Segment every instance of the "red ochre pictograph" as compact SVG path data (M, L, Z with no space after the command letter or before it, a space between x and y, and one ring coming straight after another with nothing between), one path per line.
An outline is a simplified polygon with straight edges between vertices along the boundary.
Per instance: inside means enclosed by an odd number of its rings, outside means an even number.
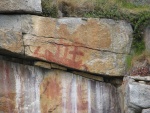
M41 46L39 46L35 49L34 54L35 56L39 58L43 58L48 61L60 64L74 68L78 69L82 69L81 68L85 70L88 70L87 65L86 67L83 63L82 65L82 60L78 60L79 57L83 57L84 55L84 53L78 49L80 47L73 46L57 45L53 45L56 46L56 52L54 53L50 51L52 50L45 49L44 53L40 52L41 50Z

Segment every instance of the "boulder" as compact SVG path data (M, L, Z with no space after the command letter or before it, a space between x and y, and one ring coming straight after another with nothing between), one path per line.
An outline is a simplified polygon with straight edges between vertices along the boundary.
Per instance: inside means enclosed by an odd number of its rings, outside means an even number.
M129 97L129 102L131 105L132 106L133 105L138 106L142 108L149 108L150 106L150 86L148 85L134 82L130 84L129 85L129 89L128 93Z
M1 0L0 3L0 13L33 13L31 14L36 13L41 13L42 11L41 4L41 0Z
M67 18L57 19L41 17L35 16L30 17L25 22L23 32L27 33L23 36L26 47L25 50L26 57L27 56L33 57L47 61L52 62L63 65L67 67L89 72L107 75L118 76L122 76L125 71L125 62L126 56L130 50L132 39L132 29L129 23L122 21L116 21L109 19L99 19Z
M124 82L123 88L124 86L123 90L125 95L124 102L125 100L125 110L126 112L124 113L141 113L142 111L142 109L150 108L150 85L145 82L144 84L139 82L137 82L133 79L129 78L131 77L127 77L125 78L123 84Z
M95 19L87 18L67 18L57 19L46 17L35 16L27 15L0 15L0 29L5 30L9 30L13 31L13 33L17 32L21 33L22 37L19 41L13 40L17 44L21 46L16 46L17 50L13 52L19 54L20 52L19 50L23 51L24 56L36 59L45 60L46 62L50 62L58 64L71 68L88 72L106 75L115 76L123 76L125 72L126 66L126 62L125 62L128 52L129 54L132 41L132 29L130 24L124 21L117 21L110 19L103 19L93 18ZM6 46L5 49L9 51L13 51L12 49L14 45L10 45L8 50ZM11 40L7 37L1 36L6 40Z

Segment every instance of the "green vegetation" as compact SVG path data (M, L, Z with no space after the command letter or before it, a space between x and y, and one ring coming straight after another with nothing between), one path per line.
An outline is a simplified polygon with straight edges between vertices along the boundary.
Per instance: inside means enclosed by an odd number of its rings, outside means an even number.
M58 9L56 5L56 4L53 3L53 0L42 0L42 8L43 16L50 16L56 18L58 14Z
M131 69L130 68L132 64L133 55L127 55L126 60L127 69Z

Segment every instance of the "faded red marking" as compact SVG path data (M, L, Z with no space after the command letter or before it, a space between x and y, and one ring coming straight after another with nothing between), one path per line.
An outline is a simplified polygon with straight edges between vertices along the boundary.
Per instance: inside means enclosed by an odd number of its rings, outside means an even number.
M39 46L38 46L35 51L34 54L38 54L39 51L41 47Z
M4 73L3 78L4 76L3 80L3 84L6 85L3 87L6 87L5 90L6 95L8 96L9 90L11 89L10 86L11 86L9 74L10 74L9 70L9 66L8 68L7 64L4 64Z
M40 53L41 47L42 46L39 46L35 49L34 54L36 56L40 58L43 58L47 60L48 61L54 62L60 64L74 68L78 69L80 68L84 68L82 69L88 70L87 66L82 64L82 60L76 61L77 56L81 56L80 57L84 56L84 53L78 50L78 47L72 46L73 50L74 51L69 51L69 47L68 46L63 46L64 47L65 47L64 54L63 52L63 57L60 56L60 51L61 53L60 49L62 46L62 45L57 45L56 53L55 54L50 51L51 50L45 49L44 54L42 54ZM73 57L71 59L67 58L68 55L72 55Z
M47 81L46 86L43 87L46 87L45 91L42 93L44 94L48 97L47 98L53 99L57 99L58 95L60 95L61 91L60 83L55 79L57 78L53 79L50 79L50 81Z
M82 88L82 84L81 84L79 85L78 85L77 89L78 101L77 108L79 111L82 110L87 110L88 108L88 101L84 99L85 97L84 96L88 94L85 94L83 89Z

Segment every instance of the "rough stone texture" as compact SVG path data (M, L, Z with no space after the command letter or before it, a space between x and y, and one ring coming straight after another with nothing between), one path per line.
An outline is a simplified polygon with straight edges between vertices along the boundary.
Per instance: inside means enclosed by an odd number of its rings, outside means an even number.
M32 16L31 19L27 18L32 22L28 22L27 26L32 26L32 29L26 31L30 34L37 36L51 38L60 44L73 45L79 47L84 47L98 50L102 50L119 53L129 53L130 51L131 44L132 40L132 29L130 25L124 21L116 21L109 19L96 19L88 18L90 19L74 18L68 18L56 19L41 17L36 16ZM61 43L61 40L64 41L65 39L66 43Z
M24 65L8 62L0 60L0 113L51 113L49 112L58 113L113 113L120 113L120 109L118 99L118 94L115 87L110 84L91 80L78 76L74 74L62 71L54 70L50 70Z
M1 51L0 52L3 53L2 49L3 50L4 50L15 53L23 55L24 54L24 50L22 36L23 38L22 34L21 25L21 16L19 15L14 16L12 15L0 15L0 47Z
M51 67L54 69L56 69L65 70L66 72L67 68L53 63L51 63Z
M131 36L132 30L130 25L123 21L115 21L107 19L89 19L83 20L80 18L72 18L54 19L34 16L28 19L32 25L26 24L28 29L23 29L23 31L27 33L24 37L24 41L26 46L25 51L26 55L52 62L67 66L68 67L90 72L108 75L119 76L124 74L125 66L125 57L129 52L132 40Z
M87 73L74 71L72 73L76 74L77 75L82 76L86 78L88 78L94 80L100 81L104 81L103 78L104 77L94 75Z
M143 108L142 113L150 113L150 109L144 109Z
M144 36L144 37L146 49L147 52L150 53L150 45L149 47L150 43L150 25L145 29Z
M150 106L150 86L148 85L138 83L134 82L136 83L129 84L129 96L130 94L129 98L129 102L134 105L137 106L139 106L143 108L149 108Z
M5 50L6 50L13 53L22 54L23 55L24 54L24 50L22 37L22 33L21 32L17 32L12 30L0 29L0 49Z
M0 13L13 13L11 12L16 13L16 12L19 13L25 13L23 12L30 13L38 13L42 12L41 5L41 0L1 0L0 3Z
M125 110L126 112L124 113L141 113L142 111L142 109L150 108L150 85L149 85L145 83L143 84L144 83L135 82L135 80L128 77L124 80L124 88L123 88L125 96Z
M38 61L37 61L33 63L35 64L33 65L38 66L44 68L51 69L51 64L49 63Z
M145 81L150 82L150 76L143 77L139 76L131 76L129 77L135 80L139 80L137 81L141 80Z
M44 60L48 62L52 62L58 64L68 67L84 71L101 74L113 76L123 76L125 72L125 63L126 55L129 53L132 40L132 29L130 25L124 21L116 21L109 19L92 19L72 18L68 18L56 19L45 17L36 16L22 15L11 16L1 15L0 18L0 29L6 29L15 31L23 33L23 44L22 44L17 41L15 42L19 45L23 45L21 47L17 46L19 50L24 50L25 56L27 56L40 59L40 60ZM5 38L6 41L10 39ZM18 53L18 51L15 52ZM12 47L13 49L13 44Z

